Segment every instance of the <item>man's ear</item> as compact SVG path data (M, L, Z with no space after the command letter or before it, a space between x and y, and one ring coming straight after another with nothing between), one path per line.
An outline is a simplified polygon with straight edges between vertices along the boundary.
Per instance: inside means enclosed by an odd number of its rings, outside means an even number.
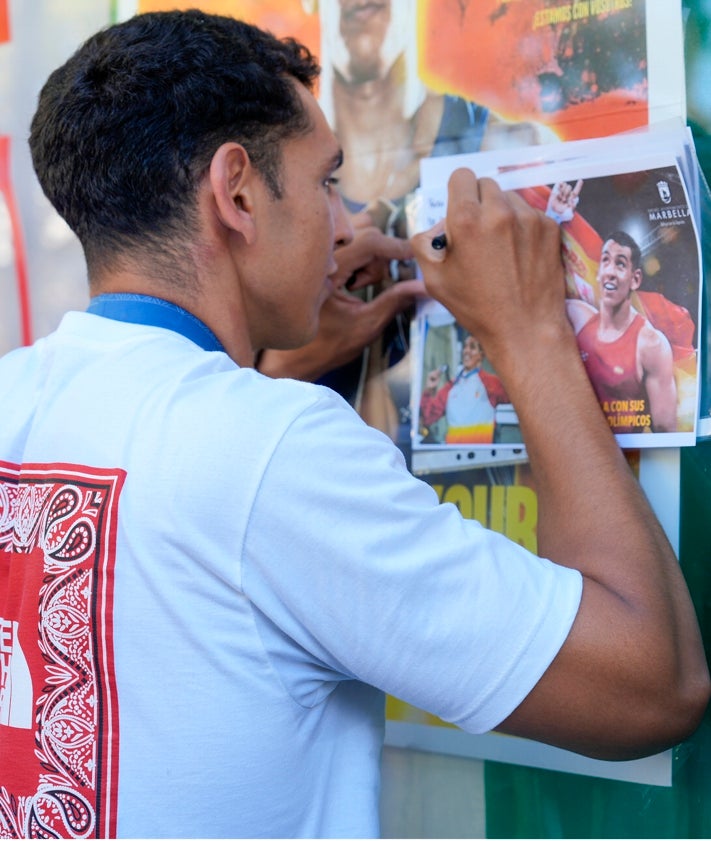
M210 166L208 176L218 215L224 226L242 234L247 243L251 243L256 235L254 215L254 190L258 180L256 171L252 165L248 153L241 144L229 142L221 145L214 154Z
M631 289L636 290L641 286L643 278L642 270L639 268L635 269L632 275Z

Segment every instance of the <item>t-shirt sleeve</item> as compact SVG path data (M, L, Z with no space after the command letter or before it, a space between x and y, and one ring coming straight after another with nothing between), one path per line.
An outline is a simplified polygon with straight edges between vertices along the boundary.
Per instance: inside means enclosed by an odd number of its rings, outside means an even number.
M400 453L385 436L363 423L344 401L324 390L323 397L293 420L274 451L255 498L242 551L243 589L261 616L266 617L290 651L279 660L285 683L300 703L316 703L324 694L312 691L315 674L324 688L346 678L361 680L474 733L489 731L509 715L533 688L564 643L578 609L582 587L580 573L539 558L509 539L461 516L456 506L440 503L431 487L409 474ZM308 661L312 666L308 679L298 675Z

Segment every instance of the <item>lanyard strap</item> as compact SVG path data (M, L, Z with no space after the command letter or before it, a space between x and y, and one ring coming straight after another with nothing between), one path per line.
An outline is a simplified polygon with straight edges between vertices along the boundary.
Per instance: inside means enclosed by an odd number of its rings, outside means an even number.
M164 299L133 293L109 293L99 295L91 299L87 312L104 317L129 323L149 325L171 330L184 336L205 350L225 352L223 346L211 330L199 319L183 308Z

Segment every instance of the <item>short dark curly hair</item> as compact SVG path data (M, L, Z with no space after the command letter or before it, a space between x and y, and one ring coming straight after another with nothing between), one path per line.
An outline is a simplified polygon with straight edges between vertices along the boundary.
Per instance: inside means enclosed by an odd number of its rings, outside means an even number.
M286 138L306 133L312 125L297 92L296 81L312 90L320 68L308 48L292 39L279 39L259 28L230 17L190 10L141 14L103 30L88 39L66 63L51 74L41 92L29 139L35 171L46 196L82 242L89 264L136 246L162 247L168 239L183 236L194 228L196 187L220 144L232 140L241 143L276 198L280 197L281 145Z

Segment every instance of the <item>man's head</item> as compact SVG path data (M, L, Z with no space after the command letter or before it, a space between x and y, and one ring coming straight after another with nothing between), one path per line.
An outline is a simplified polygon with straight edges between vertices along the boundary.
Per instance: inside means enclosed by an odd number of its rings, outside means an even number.
M612 303L620 303L628 299L633 291L640 287L642 281L641 254L639 246L633 238L623 231L615 231L606 238L603 245L599 263L597 277L600 290L601 301L608 301Z
M280 195L281 142L307 132L312 125L294 81L311 90L320 69L306 48L291 40L279 40L245 22L195 11L142 14L94 35L63 65L50 76L41 93L31 130L30 145L36 172L45 194L81 240L90 269L134 248L165 253L195 230L195 190L220 145L231 140L241 144L276 198Z

